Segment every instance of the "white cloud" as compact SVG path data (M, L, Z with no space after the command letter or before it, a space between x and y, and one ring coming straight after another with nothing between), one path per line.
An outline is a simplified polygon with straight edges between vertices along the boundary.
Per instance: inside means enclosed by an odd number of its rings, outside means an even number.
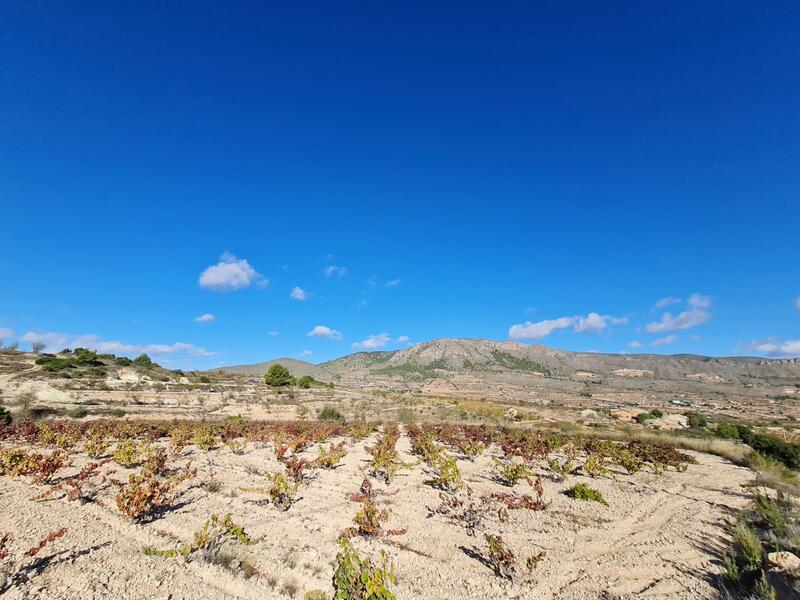
M363 298L356 303L355 307L359 309L362 309L368 307L368 303L367 299Z
M530 321L526 321L525 323L512 325L509 329L508 335L510 339L521 340L526 339L530 340L539 339L547 336L559 329L563 329L572 326L576 321L578 317L563 317L553 320L544 320L534 323Z
M400 278L396 278L388 281L385 283L385 287L394 287L400 284L401 280Z
M295 286L290 292L289 296L293 299L300 301L305 301L308 299L308 295L306 291L299 287Z
M324 269L324 273L326 277L331 277L335 276L340 278L347 274L347 269L342 266L336 266L332 265L328 266Z
M41 333L30 331L22 336L21 341L32 343L37 342L44 343L48 352L57 352L65 348L71 348L82 347L92 349L102 353L111 353L125 355L129 355L145 353L149 355L182 354L188 354L194 356L211 356L213 353L192 344L183 342L178 342L171 344L131 344L113 340L105 340L101 337L93 334L79 335L51 332Z
M201 315L194 318L195 323L196 322L211 322L215 320L215 316L210 313L206 313Z
M574 331L580 333L597 333L601 332L607 328L609 324L624 324L628 322L628 318L620 318L607 315L601 315L595 312L591 312L587 317L578 316L574 327Z
M268 280L261 275L244 259L239 259L226 251L221 257L217 264L207 267L200 276L198 281L199 286L217 292L229 292L248 287L253 283L262 288L268 284Z
M628 346L632 348L638 348L642 347L642 343L640 341L636 340L632 340L632 341L628 343Z
M313 351L306 349L304 350L297 355L300 357L306 357L311 355Z
M574 326L573 331L577 333L598 333L604 331L611 324L623 324L628 322L627 318L608 315L601 315L595 312L591 312L586 316L579 315L575 316L567 316L556 319L535 322L527 321L521 324L512 325L509 329L508 335L510 339L521 340L533 340L545 337L557 330Z
M316 325L306 336L313 337L318 337L335 340L338 340L342 338L342 334L338 331L329 327L322 325Z
M369 335L366 339L361 342L352 344L353 349L372 350L379 349L385 347L391 340L389 334L384 332L376 335Z
M800 356L800 339L796 340L781 340L777 338L769 338L764 340L754 341L749 344L749 349L753 351L775 357L779 357Z
M372 274L366 281L366 284L371 287L375 287L376 285L376 275Z
M409 343L410 341L410 337L406 335L402 335L398 337L396 341L399 343Z
M693 334L689 336L689 338L690 340L695 342L700 340L701 338L701 337L695 334Z
M279 335L279 332L275 331L269 331L268 330L267 335L274 337Z
M710 308L712 303L712 299L710 296L706 296L695 293L689 297L687 302L691 307L696 308Z
M677 304L681 302L681 298L671 297L665 297L655 302L654 308L663 308L670 305Z
M711 314L707 309L711 306L712 300L709 296L703 296L699 294L692 294L687 302L690 308L675 316L671 313L667 312L662 314L660 320L646 324L644 330L650 333L659 333L687 329L708 322L711 318Z
M12 329L5 327L0 327L0 340L6 340L14 337L14 332Z
M674 335L671 334L664 337L653 340L650 345L654 347L662 346L667 345L674 343L678 338Z
M800 295L795 301L795 306L799 311L800 309Z

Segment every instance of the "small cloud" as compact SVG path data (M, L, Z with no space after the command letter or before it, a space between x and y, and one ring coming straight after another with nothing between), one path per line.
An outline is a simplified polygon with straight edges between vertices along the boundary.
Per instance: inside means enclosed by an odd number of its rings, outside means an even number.
M308 299L308 295L306 291L299 287L295 286L290 292L289 297L295 300L301 301L305 301Z
M372 274L366 281L366 284L371 287L375 287L376 285L376 275Z
M392 279L386 282L384 286L388 288L395 287L400 284L401 280L400 278L395 278L397 279Z
M509 328L508 337L515 340L533 340L542 338L547 336L559 329L563 329L572 326L576 321L577 317L563 317L553 320L543 320L535 323L528 321L522 324L517 324L513 325Z
M5 327L0 327L0 340L6 340L14 337L14 332L12 329Z
M655 347L667 345L674 343L677 339L677 337L671 334L661 338L659 338L651 342L651 346Z
M705 296L700 294L694 293L689 298L687 302L690 307L697 308L709 308L712 303L712 298L709 296Z
M329 278L334 276L340 278L347 274L347 269L342 266L336 266L333 265L325 267L324 272L325 276Z
M797 297L794 303L795 307L799 310L800 310L800 296L798 297Z
M252 283L262 288L268 284L268 280L261 275L244 259L239 259L232 254L225 252L217 264L207 267L201 274L198 281L199 286L216 292L230 292L249 287Z
M573 330L578 333L598 333L603 331L607 328L609 324L624 324L628 322L628 318L620 318L607 315L603 315L593 312L585 317L582 316L578 317Z
M689 336L690 341L691 341L695 342L700 341L701 337L695 334L693 334Z
M747 347L752 351L767 355L773 357L789 357L800 356L800 339L796 340L782 340L774 337L763 340L751 342Z
M306 357L311 355L312 353L312 351L311 351L307 349L304 350L297 355L300 357Z
M533 314L535 311L536 313L536 308L531 306L527 306L525 310L525 314Z
M397 338L397 343L409 343L410 341L410 337L405 335L402 335Z
M689 308L675 316L670 312L663 313L659 321L649 323L643 328L650 333L659 333L679 330L691 328L707 322L711 319L711 313L707 310L711 305L712 301L711 297L698 294L692 294L687 302Z
M375 335L369 335L366 339L361 342L352 344L353 349L372 350L380 349L384 347L391 341L391 337L386 332Z
M201 315L194 318L193 320L196 322L211 322L215 320L215 316L210 313L206 313Z
M654 308L660 309L670 305L678 304L682 301L680 298L672 297L667 296L659 300L654 304Z
M632 348L640 348L642 347L642 343L640 341L636 340L632 340L632 341L628 343L628 346Z
M334 340L338 340L342 338L342 334L338 331L329 327L322 325L317 325L306 335L309 337L319 337Z
M363 298L356 303L355 307L359 309L362 309L368 307L368 303L367 299Z
M279 332L275 331L269 331L268 330L267 335L274 337L279 335Z

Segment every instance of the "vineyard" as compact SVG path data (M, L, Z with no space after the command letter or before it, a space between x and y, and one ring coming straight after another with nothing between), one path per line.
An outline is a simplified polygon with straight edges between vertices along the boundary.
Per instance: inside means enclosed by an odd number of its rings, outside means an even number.
M11 599L47 588L47 597L80 598L192 598L202 594L234 598L332 598L453 597L453 590L466 597L595 597L603 588L624 596L648 589L693 597L715 597L707 572L714 569L715 555L710 541L720 536L712 523L728 509L747 501L736 489L748 477L745 470L708 455L691 455L664 444L615 441L543 431L476 426L319 422L269 423L233 418L219 422L71 421L21 421L0 430L0 492L2 499L3 589Z

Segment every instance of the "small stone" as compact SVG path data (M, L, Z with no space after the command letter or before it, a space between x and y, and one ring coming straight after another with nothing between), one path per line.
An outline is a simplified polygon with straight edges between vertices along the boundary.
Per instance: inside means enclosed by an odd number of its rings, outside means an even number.
M781 570L794 573L800 573L800 559L793 553L786 551L769 553L767 557L769 562Z

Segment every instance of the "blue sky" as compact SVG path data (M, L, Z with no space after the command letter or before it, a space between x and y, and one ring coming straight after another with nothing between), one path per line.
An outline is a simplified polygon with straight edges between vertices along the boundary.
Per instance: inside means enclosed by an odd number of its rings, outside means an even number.
M407 3L399 7L361 3L129 3L45 3L5 2L0 19L0 223L5 249L0 266L0 337L60 345L90 345L124 354L146 350L170 367L203 368L292 355L319 362L362 348L392 349L439 337L477 337L604 352L800 355L800 5L794 2L669 3Z

